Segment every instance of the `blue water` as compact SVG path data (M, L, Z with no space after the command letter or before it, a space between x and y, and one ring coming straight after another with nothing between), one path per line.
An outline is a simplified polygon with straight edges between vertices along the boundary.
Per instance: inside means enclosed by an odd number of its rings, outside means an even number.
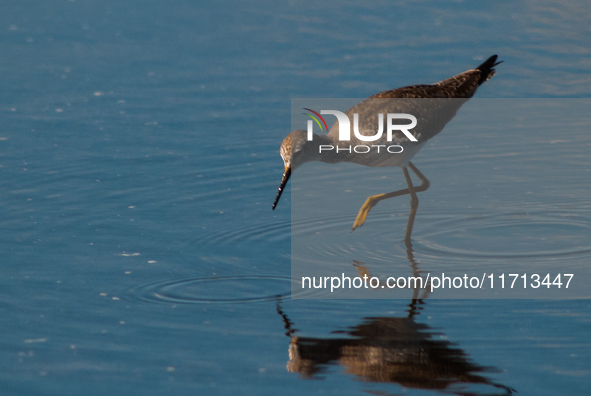
M274 213L270 208L283 170L277 147L289 131L291 97L365 97L380 91L409 84L434 82L473 67L496 52L505 62L476 95L481 98L587 98L591 89L590 30L591 9L586 2L374 2L369 4L334 2L235 2L77 1L4 1L0 15L0 110L3 124L0 133L0 244L0 387L5 395L152 394L461 394L506 394L513 388L523 395L588 394L590 375L589 300L426 300L413 309L410 300L290 300L290 187ZM574 138L559 130L547 143L532 135L514 136L520 150L506 157L507 144L484 132L482 141L460 128L446 130L425 146L413 161L434 183L421 199L414 237L420 270L466 258L457 251L527 252L548 234L551 251L579 251L589 243L579 236L590 228L589 200L590 140L583 133ZM365 366L354 355L332 354L298 361L319 371L310 377L293 372L296 360L289 346L349 346L402 357L441 352L487 382L454 381L442 387L445 371L430 358L417 375L430 370L434 377L410 382L411 373L382 380L361 371ZM361 233L392 216L394 255L408 268L408 258L401 245L409 204L406 200L377 208ZM353 335L369 327L388 336L383 341ZM355 213L344 219L328 218L328 228L349 227ZM402 368L377 358L377 366L398 374ZM395 188L404 181L398 169L386 179ZM559 266L571 263L572 254L552 258ZM512 237L527 244L508 249L503 243ZM519 267L521 261L509 254L503 265ZM491 226L497 239L485 241ZM556 189L547 180L562 181ZM350 256L342 266L352 269Z

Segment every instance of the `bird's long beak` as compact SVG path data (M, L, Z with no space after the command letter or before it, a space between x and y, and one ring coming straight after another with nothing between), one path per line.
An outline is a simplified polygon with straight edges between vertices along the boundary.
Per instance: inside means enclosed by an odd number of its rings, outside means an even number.
M278 192L272 207L273 211L275 209L284 189L290 177L291 173L291 167L285 167L284 173L279 187Z

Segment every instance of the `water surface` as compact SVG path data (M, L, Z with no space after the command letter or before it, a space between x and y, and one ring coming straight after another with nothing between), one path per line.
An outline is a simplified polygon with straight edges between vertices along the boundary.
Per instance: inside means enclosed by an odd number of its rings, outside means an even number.
M217 2L211 5L188 2L8 1L1 12L0 103L1 242L0 287L0 385L5 395L152 394L429 394L469 392L487 394L586 394L589 383L589 304L587 300L430 300L411 307L411 300L295 300L288 298L291 254L291 185L274 213L270 207L283 170L277 147L289 131L291 97L366 97L380 91L410 84L435 82L471 68L497 52L504 61L495 77L476 94L481 98L587 98L591 87L588 23L591 11L586 2L387 2ZM415 157L414 162L434 183L421 198L414 243L420 270L483 259L467 251L499 253L495 260L508 268L523 262L514 256L527 254L533 267L541 245L559 255L541 260L548 268L572 264L567 252L587 248L589 223L589 139L584 133L572 136L561 130L545 136L508 134L512 139L501 139L491 131L466 130L451 124ZM398 380L381 381L352 369L355 361L332 357L318 364L319 374L309 377L290 370L289 348L295 338L312 340L349 339L372 323L389 324L387 342L373 345L377 354L399 353L406 358L418 350L397 345L393 326L425 331L413 338L447 351L487 383L453 383L440 389ZM361 232L371 235L386 226L391 234L393 255L410 271L402 240L409 202L403 199L376 207ZM397 189L404 181L399 170L359 169ZM352 214L330 219L328 229L347 232L359 202L351 202ZM507 248L506 241L514 237L526 244ZM543 242L544 235L562 235L564 239ZM374 263L383 266L383 252L377 250ZM303 232L316 230L311 223L301 225ZM341 264L352 271L352 256Z

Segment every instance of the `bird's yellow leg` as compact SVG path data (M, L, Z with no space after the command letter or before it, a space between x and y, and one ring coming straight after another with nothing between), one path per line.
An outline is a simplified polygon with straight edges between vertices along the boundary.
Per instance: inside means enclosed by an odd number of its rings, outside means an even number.
M429 180L409 161L408 165L411 169L417 176L421 182L421 185L417 186L414 187L415 192L421 192L426 190L429 188L430 184Z
M410 194L410 190L408 188L389 193L380 194L368 197L360 209L352 228L352 231L361 226L365 223L369 211L379 202L383 200L403 195ZM408 165L417 176L421 182L421 185L414 187L414 192L421 192L427 190L431 184L426 177L410 162ZM407 174L406 168L402 168ZM410 186L413 186L411 181ZM407 186L409 184L407 179ZM417 204L418 206L418 199Z
M410 242L411 238L412 231L417 210L419 201L417 195L416 197L416 192L409 174L407 168L403 166L403 172L408 186L409 192L411 196L410 205L410 210L405 236L405 241Z

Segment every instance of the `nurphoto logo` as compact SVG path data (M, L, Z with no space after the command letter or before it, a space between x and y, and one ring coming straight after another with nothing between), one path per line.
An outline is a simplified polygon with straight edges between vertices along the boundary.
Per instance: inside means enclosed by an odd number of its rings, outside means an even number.
M338 125L338 135L339 141L351 141L351 122L347 114L336 110L320 110L320 113L308 108L303 108L313 114L302 113L312 119L307 121L307 140L312 142L314 134L313 132L314 122L318 125L321 131L329 131L327 124L322 114L334 115L337 119ZM393 132L398 131L402 132L410 141L415 142L419 141L408 131L417 126L417 121L416 117L410 114L402 113L387 113L386 122L386 142L393 142ZM319 145L319 153L325 151L356 153L365 154L375 149L378 154L383 147L389 153L395 154L403 152L403 146L396 144L389 145L383 144L361 144L353 146L343 147L325 144L327 145ZM353 113L353 132L356 139L361 142L375 142L382 139L384 132L384 113L378 113L378 128L373 135L361 134L359 126L359 113ZM393 120L402 120L410 120L410 124L395 124Z

